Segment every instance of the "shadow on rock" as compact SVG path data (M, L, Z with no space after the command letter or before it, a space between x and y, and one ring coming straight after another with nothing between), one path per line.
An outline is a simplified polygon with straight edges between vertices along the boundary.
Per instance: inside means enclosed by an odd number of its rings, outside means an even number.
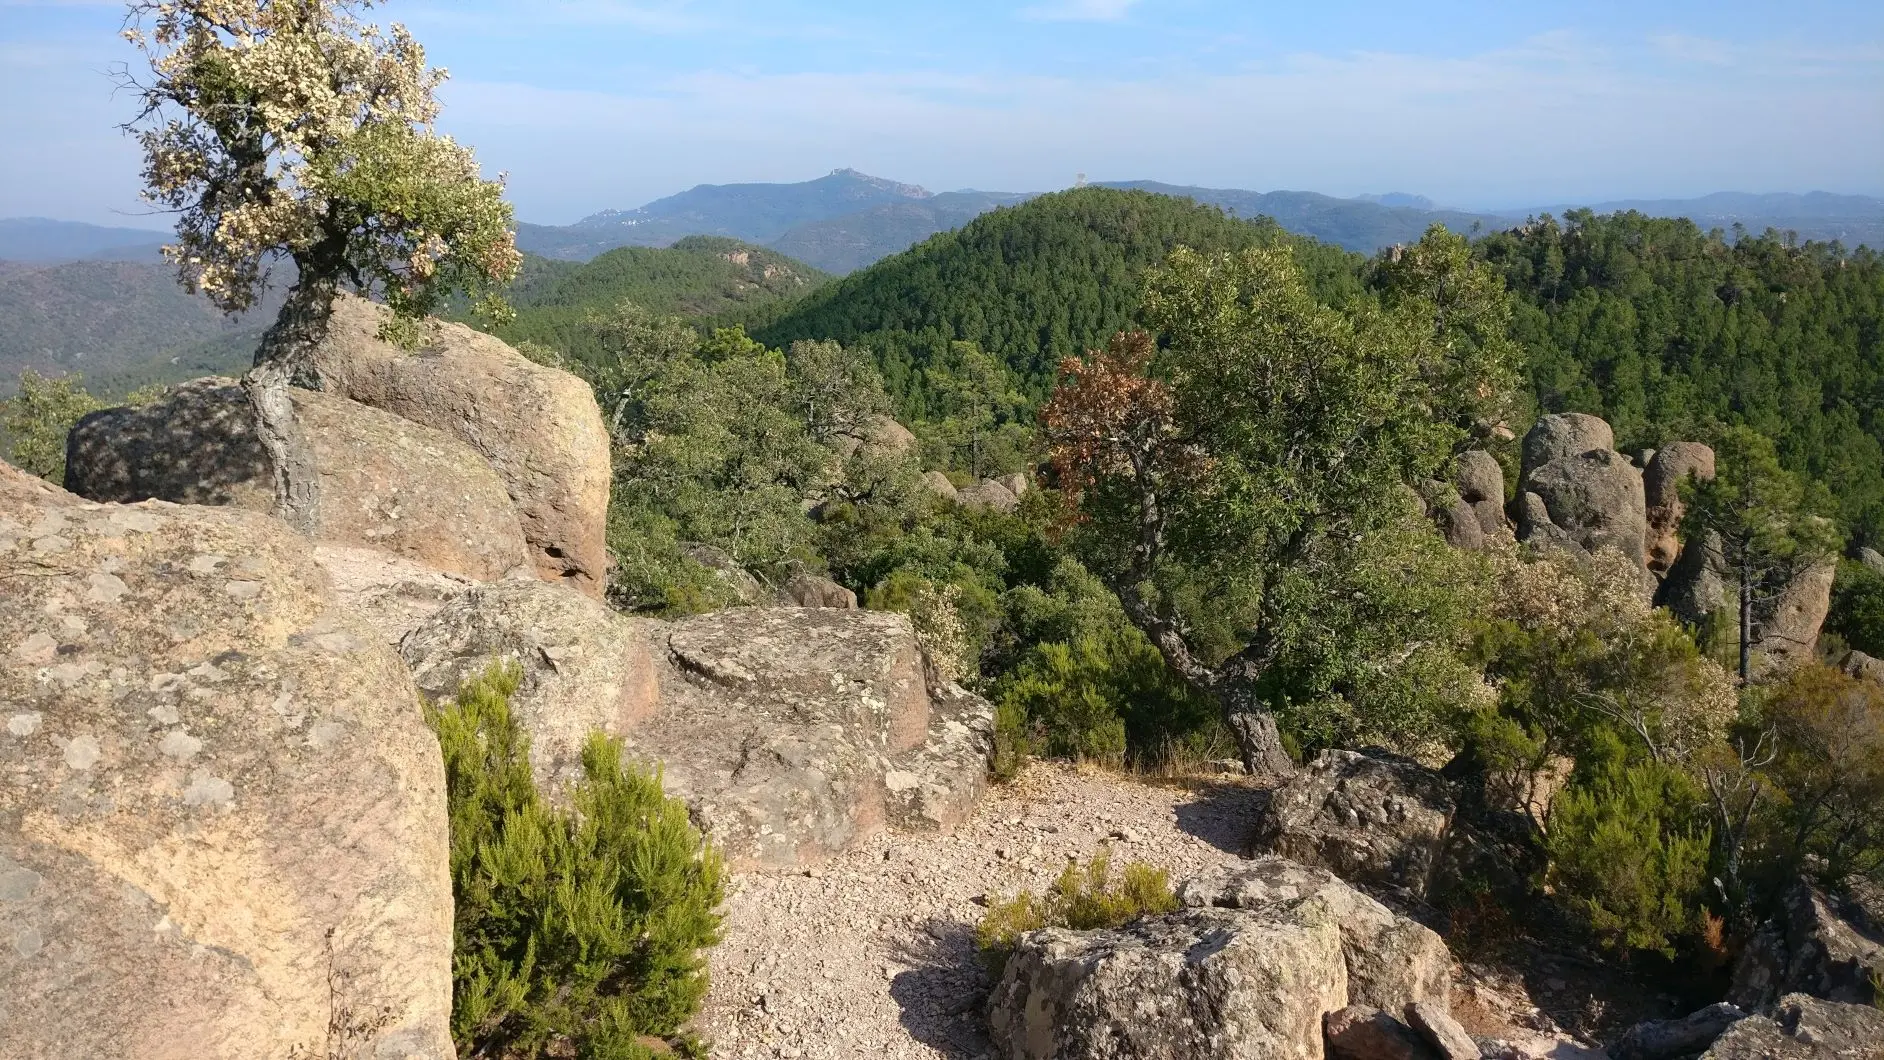
M972 925L932 919L923 938L905 944L891 955L898 962L911 967L892 978L889 995L900 1005L900 1023L915 1040L953 1057L984 1057L992 1051L985 1032L984 1006L992 985L974 941Z
M1191 800L1176 807L1176 824L1181 831L1200 839L1225 852L1245 857L1250 855L1252 833L1259 818L1269 804L1273 790L1243 782L1195 781L1186 784L1192 795Z

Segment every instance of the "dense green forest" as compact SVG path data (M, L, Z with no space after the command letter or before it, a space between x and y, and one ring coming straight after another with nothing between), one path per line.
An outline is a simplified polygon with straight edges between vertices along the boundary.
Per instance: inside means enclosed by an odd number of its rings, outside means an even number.
M1849 250L1835 243L1797 243L1774 233L1728 240L1688 223L1630 213L1599 216L1576 210L1559 222L1549 218L1480 240L1477 253L1500 270L1520 302L1512 330L1526 350L1530 388L1543 411L1585 410L1608 418L1624 447L1652 447L1674 438L1705 437L1719 424L1744 424L1776 440L1785 465L1812 475L1833 489L1848 527L1870 543L1884 533L1884 261L1870 249Z
M596 311L629 301L652 313L696 318L721 315L799 296L828 279L824 273L770 250L723 237L691 236L667 248L623 247L603 254L584 264L525 256L523 270L508 292L517 317L495 331L509 342L531 341L578 357L596 355L583 324Z
M1356 255L1287 234L1268 222L1249 223L1229 218L1216 208L1147 192L1090 188L1047 196L984 215L959 230L939 235L908 251L816 291L803 300L746 317L755 339L777 347L802 339L828 339L871 349L900 412L910 416L927 416L937 404L924 379L923 369L943 356L953 341L971 342L1003 361L1018 376L1024 393L1037 400L1046 396L1058 360L1099 347L1133 320L1141 300L1144 271L1181 244L1204 251L1231 250L1280 241L1293 242L1318 294L1327 299L1358 288Z

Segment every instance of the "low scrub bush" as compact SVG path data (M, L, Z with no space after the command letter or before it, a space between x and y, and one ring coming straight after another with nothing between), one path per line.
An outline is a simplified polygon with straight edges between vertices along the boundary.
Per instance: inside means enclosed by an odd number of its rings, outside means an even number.
M1130 862L1115 880L1108 852L1101 851L1084 865L1070 862L1043 897L1024 890L1012 898L992 905L976 928L976 942L997 976L1023 934L1049 927L1089 930L1118 927L1141 918L1175 911L1179 906L1166 872L1142 862Z
M662 795L659 777L622 765L620 743L596 734L583 752L584 778L571 789L566 809L543 800L531 780L528 741L509 710L522 671L513 665L496 667L464 685L455 699L427 709L446 764L455 917L453 1034L461 1056L510 1058L577 1055L598 1060L646 1060L655 1041L695 1054L699 1045L682 1032L708 988L702 950L717 942L722 889L720 860L690 823L683 805Z

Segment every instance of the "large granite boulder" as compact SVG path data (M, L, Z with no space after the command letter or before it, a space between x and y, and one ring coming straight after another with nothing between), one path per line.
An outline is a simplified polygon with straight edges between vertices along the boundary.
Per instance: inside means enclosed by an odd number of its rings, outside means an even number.
M1189 909L1111 930L1081 932L1050 928L1023 936L990 1000L990 1031L997 1054L1015 1060L1320 1060L1323 1055L1323 1016L1347 1007L1346 973L1336 915L1322 902L1310 899L1263 910Z
M661 685L653 642L659 624L621 616L596 600L551 583L528 579L476 586L451 599L403 638L398 647L420 690L436 699L452 697L466 680L481 675L497 660L521 666L522 679L511 699L512 714L530 738L533 778L554 798L581 775L581 754L592 732L620 738L656 709Z
M450 602L480 583L462 576L447 574L410 560L374 549L318 544L313 549L313 559L328 576L331 589L340 604L360 617L385 645L396 648L404 636Z
M1522 443L1522 479L1527 479L1538 469L1555 461L1577 457L1594 451L1605 452L1614 450L1614 435L1610 425L1599 417L1582 413L1549 414L1539 419L1527 433Z
M1476 510L1449 483L1431 482L1427 486L1423 499L1429 515L1449 545L1462 550L1473 551L1483 549L1487 543L1487 534Z
M444 697L499 657L522 665L525 674L511 705L531 739L537 780L553 794L579 774L581 750L592 731L622 737L629 758L661 768L666 791L684 801L736 870L809 868L887 828L917 832L948 831L964 820L986 788L992 744L992 708L985 700L931 676L906 615L830 608L738 608L670 624L624 618L594 601L552 585L526 580L480 586L455 598L402 640L401 651L425 693Z
M603 591L608 561L605 536L611 469L608 432L589 386L571 374L533 363L496 338L457 324L432 322L425 346L411 353L380 340L379 333L389 314L385 307L345 295L335 303L329 336L315 352L314 361L327 391L453 435L483 457L508 489L537 575L599 598Z
M1876 983L1884 980L1884 925L1874 923L1858 903L1829 895L1802 879L1787 891L1780 917L1759 932L1741 955L1727 1000L1748 1011L1764 1010L1783 995L1796 993L1865 1005L1878 999Z
M858 602L855 593L828 577L805 570L795 570L785 581L780 590L780 602L789 606L834 608L848 610L857 610Z
M1751 648L1763 672L1792 669L1814 658L1822 626L1829 614L1836 564L1825 562L1810 567L1793 577L1770 602L1763 601L1755 612Z
M835 447L840 456L848 458L861 452L867 455L893 459L913 454L919 445L918 439L906 426L888 416L873 416L857 432L840 436Z
M1733 1004L1722 1002L1699 1010L1683 1018L1642 1022L1630 1028L1606 1049L1613 1060L1677 1060L1703 1052L1732 1026L1747 1015Z
M1350 1003L1398 1013L1415 1003L1447 1009L1452 958L1443 941L1433 930L1393 911L1326 870L1266 854L1248 862L1221 867L1182 883L1177 897L1187 907L1232 908L1258 912L1310 900L1324 904L1333 912L1340 935Z
M335 1034L351 1035L354 1053L379 1058L450 1058L452 925L443 766L400 660L335 604L305 540L268 516L231 507L90 504L0 464L0 951L0 1056L184 1060L325 1055Z
M1329 1060L1440 1060L1430 1046L1418 1033L1387 1012L1362 1004L1356 1004L1324 1016L1324 1039Z
M1884 1053L1884 1010L1873 1006L1825 1001L1800 994L1784 997L1771 1015L1756 1016L1739 1021L1718 1038L1699 1060L1875 1060Z
M1461 499L1473 513L1485 538L1503 537L1508 541L1511 531L1505 512L1506 503L1503 470L1492 454L1474 449L1460 454L1455 460L1451 483Z
M662 762L668 791L686 801L735 868L806 868L860 842L887 826L906 831L946 831L961 823L985 789L992 746L992 708L986 701L931 676L907 617L898 613L799 608L741 609L686 619L667 631L660 709L629 732L628 752L639 759Z
M1258 849L1306 864L1327 868L1345 880L1383 885L1423 898L1437 882L1457 802L1451 784L1435 772L1411 760L1382 752L1369 753L1332 749L1324 752L1276 790L1258 822L1254 839Z
M152 499L203 505L227 505L275 515L320 542L387 552L445 573L481 580L497 579L529 562L523 535L502 482L474 451L447 434L330 394L301 390L289 392L294 413L294 464L312 477L313 499L292 512L277 507L274 465L261 441L252 405L242 387L231 379L209 378L182 385L163 400L142 407L106 409L83 418L69 435L66 485L74 492L90 500L126 503Z
M1683 513L1679 490L1681 483L1690 478L1701 481L1713 480L1716 472L1715 454L1709 445L1693 442L1672 442L1655 451L1646 462L1643 479L1648 522L1647 566L1658 575L1663 575L1673 567L1680 554L1681 546L1677 533Z
M1721 540L1718 534L1709 531L1705 536L1686 544L1665 576L1657 592L1655 603L1670 610L1677 618L1690 625L1698 625L1710 614L1728 605L1728 586Z
M957 500L959 491L945 473L938 470L931 470L923 473L921 477L921 482L931 493L940 498L951 501Z
M1013 512L1019 505L1019 497L1005 485L995 480L985 479L961 489L955 495L956 502L964 507L976 509L988 509L1005 513Z
M1592 555L1602 548L1613 548L1639 565L1644 564L1647 523L1641 472L1623 455L1609 449L1593 449L1576 455L1564 456L1530 470L1522 481L1519 539L1570 547Z

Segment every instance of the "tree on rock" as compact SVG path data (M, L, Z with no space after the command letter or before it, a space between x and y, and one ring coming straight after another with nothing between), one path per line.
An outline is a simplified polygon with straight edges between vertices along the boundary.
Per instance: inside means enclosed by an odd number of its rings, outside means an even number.
M1477 269L1441 230L1404 253L1429 267L1422 281L1338 308L1317 303L1286 246L1209 255L1180 248L1152 277L1143 315L1160 337L1123 335L1104 353L1062 364L1063 382L1042 413L1063 492L1077 502L1084 557L1117 591L1127 614L1184 680L1219 701L1252 772L1287 768L1271 708L1280 702L1312 701L1333 718L1370 699L1384 711L1427 713L1435 704L1413 702L1465 679L1466 668L1444 662L1448 627L1463 626L1453 555L1419 519L1409 485L1431 478L1512 383L1511 345L1503 339L1504 294L1495 284L1473 283ZM1443 311L1417 288L1435 288L1472 302Z
M1827 514L1832 506L1824 490L1781 468L1773 441L1748 427L1727 428L1715 445L1719 470L1715 479L1695 484L1684 521L1685 540L1698 543L1716 536L1726 573L1736 584L1739 677L1743 685L1750 680L1754 624L1759 613L1769 608L1795 579L1814 566L1835 561L1841 538Z
M254 305L274 261L286 256L296 268L294 287L255 356L259 375L318 388L308 354L324 338L334 297L343 285L382 296L403 320L423 316L453 292L466 291L498 310L494 290L512 278L520 262L501 180L484 181L471 151L432 129L440 107L434 94L447 73L427 66L423 49L402 25L384 31L357 18L371 0L131 0L124 35L146 54L149 78L124 78L141 102L141 115L126 126L143 146L146 201L178 214L178 240L165 251L186 283L232 314Z

